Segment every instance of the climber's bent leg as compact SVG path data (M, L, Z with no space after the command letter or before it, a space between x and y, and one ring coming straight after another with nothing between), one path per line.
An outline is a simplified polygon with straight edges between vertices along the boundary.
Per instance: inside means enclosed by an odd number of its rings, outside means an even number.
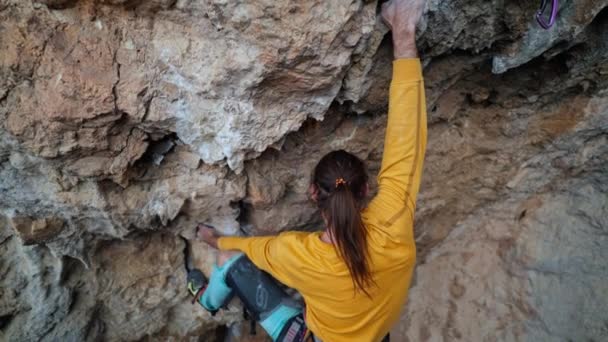
M274 341L299 341L298 334L305 334L306 328L301 318L302 306L290 297L269 274L259 269L244 255L238 255L229 260L232 262L226 276L226 282L243 303L246 309L253 319L257 320Z
M244 254L221 252L218 261L221 266L214 266L208 283L206 282L203 273L197 270L191 271L188 276L188 289L194 294L196 299L204 308L213 313L226 305L233 295L238 295L249 315L260 324L274 341L289 342L303 341L307 329L302 316L302 306L288 295L270 275L257 268Z

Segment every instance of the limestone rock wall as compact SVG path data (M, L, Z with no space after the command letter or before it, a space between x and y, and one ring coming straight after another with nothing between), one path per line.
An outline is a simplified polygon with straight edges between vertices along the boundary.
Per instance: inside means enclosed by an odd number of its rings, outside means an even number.
M264 234L290 229L319 229L319 217L305 195L312 167L324 153L343 147L368 161L370 172L377 172L381 157L392 56L389 35L377 17L377 1L71 0L0 0L0 340L217 340L223 339L221 326L242 320L237 304L213 317L190 303L184 288L184 246L196 222L210 222L228 234ZM562 1L557 25L549 31L541 30L533 19L536 1L428 0L418 40L425 67L429 115L429 144L416 220L418 264L408 303L392 337L397 341L521 341L602 340L608 337L608 186L608 0ZM195 249L200 266L208 270L214 259L213 252L198 244Z

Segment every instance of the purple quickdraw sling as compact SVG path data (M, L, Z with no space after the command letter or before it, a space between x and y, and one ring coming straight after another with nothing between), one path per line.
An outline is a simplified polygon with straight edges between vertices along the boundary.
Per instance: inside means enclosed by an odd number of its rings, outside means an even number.
M559 5L559 0L542 0L541 5L536 15L536 18L539 24L542 28L547 29L551 28L554 24L557 16ZM545 14L547 6L550 1L551 3L551 13L548 21L545 20L544 12Z

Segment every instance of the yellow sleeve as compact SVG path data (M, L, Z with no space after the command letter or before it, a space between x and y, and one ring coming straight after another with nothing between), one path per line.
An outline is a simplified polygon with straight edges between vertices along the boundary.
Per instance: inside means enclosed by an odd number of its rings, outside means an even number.
M398 59L393 62L393 77L390 89L388 118L381 169L378 176L379 192L368 207L369 213L375 217L380 229L390 236L399 239L413 237L413 222L416 197L419 190L427 138L427 125L425 96L420 59Z
M297 272L295 272L298 266L296 264L297 258L290 250L293 243L292 238L289 233L283 233L277 236L259 237L222 237L218 239L218 247L222 250L238 250L246 254L251 261L259 268L269 273L275 278L287 286L295 288Z

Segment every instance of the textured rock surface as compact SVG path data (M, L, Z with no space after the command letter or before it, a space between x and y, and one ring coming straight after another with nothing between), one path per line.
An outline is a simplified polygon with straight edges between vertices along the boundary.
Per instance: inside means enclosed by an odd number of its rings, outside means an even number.
M513 154L500 157L499 153L487 151L482 158L499 158L509 163L520 157L522 162L497 168L496 159L484 179L475 179L473 192L486 193L484 203L469 209L470 213L448 227L441 227L442 220L424 218L419 226L419 241L437 245L430 248L420 247L427 252L419 264L415 282L410 293L410 302L395 335L408 341L435 340L600 340L608 335L608 331L603 323L608 315L607 308L606 253L608 220L608 175L607 166L608 148L605 131L608 126L608 93L576 101L582 120L577 122L551 119L541 124L552 135L564 125L572 127L569 132L556 139L547 147L529 157L515 144ZM535 131L540 125L529 122L522 137L537 139ZM500 173L506 174L504 190L488 192L488 187L497 187L492 182L502 179ZM460 195L459 201L469 202L470 193ZM426 195L421 203L434 201ZM557 108L557 112L571 111L569 108ZM426 210L435 211L431 204ZM483 127L472 125L483 132Z
M0 1L0 340L164 340L172 338L210 341L223 339L221 326L241 320L237 303L214 318L191 304L184 291L183 238L191 238L194 222L209 221L227 233L265 234L283 230L320 228L319 218L305 195L312 167L323 153L343 147L367 160L374 174L381 158L388 86L391 72L391 49L385 27L376 19L376 1L298 1L80 0ZM608 267L608 96L608 0L562 1L559 20L551 31L540 30L532 18L537 2L513 1L429 0L418 40L424 60L429 112L429 145L417 215L418 266L407 308L393 334L396 341L479 341L602 340L608 338ZM197 244L197 261L208 271L214 253Z

